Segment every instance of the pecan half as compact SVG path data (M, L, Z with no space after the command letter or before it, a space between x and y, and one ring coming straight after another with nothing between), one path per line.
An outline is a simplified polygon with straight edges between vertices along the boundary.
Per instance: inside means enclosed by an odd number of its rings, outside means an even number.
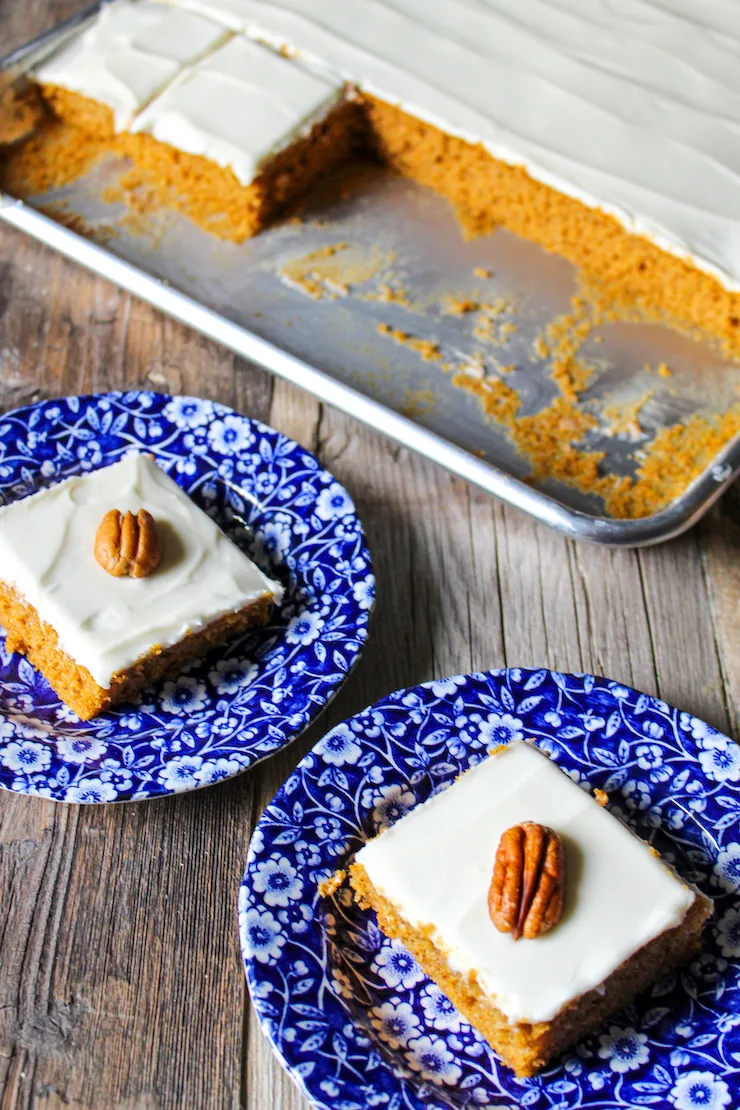
M532 822L525 822L510 828L502 835L498 848L488 898L489 914L494 925L502 932L510 932L516 941L520 938L533 939L542 935L556 925L562 916L565 874L564 852L561 839L552 829Z
M146 510L139 510L136 516L129 511L124 515L114 508L106 514L98 528L95 540L94 553L96 560L103 569L113 576L119 577L128 575L134 578L146 577L158 568L161 558L161 543L154 519Z

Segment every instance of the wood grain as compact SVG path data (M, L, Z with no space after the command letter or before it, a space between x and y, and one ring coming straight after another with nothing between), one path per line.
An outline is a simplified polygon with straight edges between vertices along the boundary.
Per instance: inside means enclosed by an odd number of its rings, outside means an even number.
M300 1110L308 1105L271 1055L248 1003L235 926L236 894L254 822L292 767L325 728L388 692L435 676L502 665L547 665L563 670L594 670L661 696L736 734L740 710L740 496L733 490L693 534L643 553L576 546L299 391L272 378L6 227L0 227L0 407L9 408L43 396L135 385L207 395L267 421L316 451L354 495L376 560L379 602L368 650L352 681L319 723L290 748L238 780L186 797L123 807L72 808L2 793L0 806L0 1110L274 1110ZM0 53L86 5L68 0L0 0Z

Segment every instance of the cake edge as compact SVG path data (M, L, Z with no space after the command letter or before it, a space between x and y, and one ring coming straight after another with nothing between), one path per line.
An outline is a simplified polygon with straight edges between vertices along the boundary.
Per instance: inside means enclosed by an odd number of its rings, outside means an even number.
M525 166L497 158L482 143L476 144L447 132L372 94L361 94L368 117L370 133L380 159L398 173L432 189L451 203L470 238L490 234L500 226L575 264L605 299L625 309L632 308L649 320L673 326L690 335L715 338L729 356L740 356L740 292L731 290L716 275L703 268L701 258L670 251L646 235L629 229L614 215L539 180Z
M43 620L35 608L10 584L0 580L0 623L6 630L6 650L26 656L31 664L44 676L60 699L83 721L88 721L113 705L130 701L144 688L165 678L177 676L186 664L254 628L262 627L267 623L274 600L272 593L265 592L235 612L223 615L168 647L157 645L127 668L115 673L108 688L101 687L87 670L59 647L58 632Z
M284 209L304 196L328 174L349 163L356 151L367 145L365 113L359 99L346 91L330 104L325 115L267 159L251 182L243 184L230 167L221 165L209 157L183 151L143 131L116 130L114 114L109 106L61 86L42 84L41 93L54 116L85 141L89 137L100 145L100 154L117 153L133 161L133 169L124 173L121 195L140 186L147 204L156 203L180 212L211 235L238 244L254 236L275 221ZM108 193L114 200L115 185Z
M357 151L368 150L395 172L433 190L451 203L467 235L488 235L500 226L571 262L580 269L597 301L693 336L715 341L729 357L740 357L740 294L703 266L701 258L669 250L645 234L629 229L617 216L539 180L524 165L498 159L481 143L475 144L438 127L377 96L358 90L348 81L344 95L311 130L271 157L251 183L244 186L231 171L203 155L188 154L145 133L116 132L114 113L109 106L59 85L40 84L42 94L57 120L100 144L102 154L112 150L131 158L137 171L150 179L141 183L151 201L175 208L212 235L238 244L271 224L281 211L304 196L322 176L344 166Z
M585 993L566 1005L550 1022L513 1022L497 1007L472 974L468 977L451 969L431 937L432 928L415 927L405 920L393 903L377 892L362 864L354 863L349 867L349 880L356 902L362 909L375 911L381 931L388 937L399 941L415 958L424 972L440 987L467 1021L480 1033L508 1067L520 1078L532 1077L551 1059L597 1028L606 1017L630 1001L634 996L697 952L701 946L703 927L713 911L713 902L697 889L695 900L680 924L660 934L622 963L599 987Z

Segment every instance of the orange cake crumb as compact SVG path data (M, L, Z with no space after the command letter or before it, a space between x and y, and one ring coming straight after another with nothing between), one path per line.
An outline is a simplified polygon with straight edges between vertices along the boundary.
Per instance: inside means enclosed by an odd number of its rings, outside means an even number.
M453 384L464 388L478 399L485 414L502 424L514 426L516 416L520 406L520 401L518 393L499 379L493 378L486 378L479 380L471 377L463 371L457 371L452 378Z
M368 281L380 271L387 269L393 257L376 246L368 250L359 249L345 242L326 245L283 263L279 271L282 277L315 299L327 298L334 299L338 296L346 296L352 286Z
M77 213L71 211L63 204L47 204L39 206L39 211L53 219L58 223L80 235L95 240L100 243L105 243L117 237L118 232L116 228L108 225L103 226L90 223Z
M580 394L587 388L593 375L593 368L584 363L579 354L594 325L596 312L595 306L582 295L571 298L571 311L557 317L546 326L544 334L535 341L535 348L539 356L550 360L550 375L565 400L572 404L576 403Z
M439 344L434 341L412 336L398 328L394 328L387 324L381 322L376 329L378 333L391 339L395 342L416 352L426 361L440 361L441 355Z
M501 315L508 311L513 311L512 306L502 298L492 303L480 305L480 311L473 329L473 336L481 342L496 346L505 346L518 330L518 326L510 320L500 320Z
M666 379L673 376L673 372L669 366L664 362L661 361L654 366L648 363L645 364L643 368L646 372L656 374L660 377Z
M478 302L468 298L449 297L446 301L444 307L444 313L448 315L457 316L463 316L469 313L475 312L479 307Z
M714 460L722 449L728 445L740 431L740 404L731 407L727 413L713 417L694 416L684 423L660 430L651 444L644 452L634 480L625 485L615 487L605 498L607 511L615 517L630 518L644 517L668 504L683 493L688 487Z
M613 437L621 437L636 441L642 437L643 432L639 422L639 415L645 404L654 396L655 390L649 390L630 402L616 402L605 406L602 412L603 430L606 435Z
M413 311L418 311L418 306L412 302L407 291L403 288L391 286L388 282L380 282L377 292L362 295L363 300L395 304Z

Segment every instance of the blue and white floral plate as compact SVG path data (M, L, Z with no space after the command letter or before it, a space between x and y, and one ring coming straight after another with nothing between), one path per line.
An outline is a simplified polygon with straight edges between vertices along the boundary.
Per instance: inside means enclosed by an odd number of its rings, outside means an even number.
M454 678L395 693L328 733L298 765L255 829L240 897L240 934L251 995L263 1029L290 1075L321 1110L432 1110L521 1106L536 1110L655 1107L676 1110L727 1110L740 1102L740 748L701 721L662 702L602 678L517 669ZM684 876L717 900L701 956L656 984L537 1078L517 1079L459 1015L403 948L383 937L372 914L358 910L344 886L330 899L320 896L317 884L348 863L361 844L480 760L491 746L531 736L581 785L608 791L611 811L656 845Z
M366 639L375 588L369 552L350 497L312 454L277 432L211 401L134 391L47 401L0 416L0 503L10 502L67 476L108 465L130 450L146 449L264 570L285 584L285 600L267 627L190 666L176 681L165 682L145 695L143 704L115 709L84 725L59 700L39 673L21 656L8 654L0 636L0 787L68 802L99 803L145 799L199 788L240 773L294 739L322 711L354 668Z

